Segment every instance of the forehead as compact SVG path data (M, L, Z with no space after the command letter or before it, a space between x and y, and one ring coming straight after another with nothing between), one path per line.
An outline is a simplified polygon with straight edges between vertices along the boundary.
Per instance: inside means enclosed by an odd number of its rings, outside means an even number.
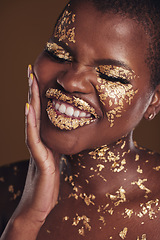
M69 44L72 49L77 52L80 57L88 59L114 59L125 62L129 66L133 69L141 74L141 69L144 72L143 66L147 67L145 62L147 53L149 40L142 26L135 21L119 14L114 14L110 12L102 13L95 8L90 2L80 2L72 3L68 10L70 12L69 17L74 16L74 22L69 21L69 23L64 21L64 19L61 19L61 23L65 23L66 29L67 27L71 33L74 28L75 36L75 42L68 41L67 46ZM149 70L145 69L148 75Z

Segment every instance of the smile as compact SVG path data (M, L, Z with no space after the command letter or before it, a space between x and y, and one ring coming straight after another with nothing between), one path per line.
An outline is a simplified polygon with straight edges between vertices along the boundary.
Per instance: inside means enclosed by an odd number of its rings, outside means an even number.
M64 94L59 90L51 88L49 89L48 89L46 93L46 97L49 98L48 104L46 110L49 118L53 125L61 129L70 130L75 129L82 126L90 124L98 118L98 116L96 113L94 108L90 106L87 102L74 96L71 97Z

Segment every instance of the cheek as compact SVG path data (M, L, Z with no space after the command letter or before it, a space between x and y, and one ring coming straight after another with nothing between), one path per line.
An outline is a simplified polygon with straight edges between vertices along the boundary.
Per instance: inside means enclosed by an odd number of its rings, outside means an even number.
M52 61L48 58L48 56L47 58L43 52L37 59L34 65L34 72L36 76L39 85L40 91L41 95L42 94L50 87L54 87L54 86L56 83L59 73L62 72L62 66L59 64Z
M96 89L97 89L99 94L100 100L102 103L104 107L103 108L105 112L105 116L106 116L109 123L110 123L110 127L113 127L116 118L119 118L123 116L123 113L127 111L132 103L132 101L138 90L134 90L131 84L122 84L118 82L111 82L98 78L98 85L96 85Z

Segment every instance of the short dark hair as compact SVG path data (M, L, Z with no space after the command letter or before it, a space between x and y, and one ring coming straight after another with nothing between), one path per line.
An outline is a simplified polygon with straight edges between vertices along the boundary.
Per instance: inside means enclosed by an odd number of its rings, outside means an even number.
M111 12L116 14L120 14L125 17L125 16L135 20L136 21L141 24L148 35L150 40L149 46L146 58L146 61L150 70L151 74L151 85L154 89L159 83L160 85L160 0L78 0L76 1L78 2L82 1L86 1L90 2L95 6L97 10L103 13ZM70 2L75 1L77 0L71 0L72 1Z

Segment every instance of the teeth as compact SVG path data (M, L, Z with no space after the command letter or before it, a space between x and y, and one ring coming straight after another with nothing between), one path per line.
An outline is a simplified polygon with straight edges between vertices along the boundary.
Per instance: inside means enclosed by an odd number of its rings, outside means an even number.
M52 104L55 108L57 110L61 113L66 115L70 117L72 117L72 116L77 118L79 117L83 118L87 117L87 118L91 117L91 114L89 113L83 112L85 111L81 111L77 109L76 109L73 107L60 102L55 101L54 99L52 102Z
M86 113L85 112L81 112L79 116L82 117L86 117Z
M55 104L55 109L58 110L60 106L60 104L58 103Z
M61 113L65 113L66 111L66 106L63 104L61 104L60 108L59 106L59 110Z
M81 111L78 110L74 111L74 117L79 117L80 112Z
M67 107L67 110L66 108L65 114L69 116L73 116L74 111L73 107Z

